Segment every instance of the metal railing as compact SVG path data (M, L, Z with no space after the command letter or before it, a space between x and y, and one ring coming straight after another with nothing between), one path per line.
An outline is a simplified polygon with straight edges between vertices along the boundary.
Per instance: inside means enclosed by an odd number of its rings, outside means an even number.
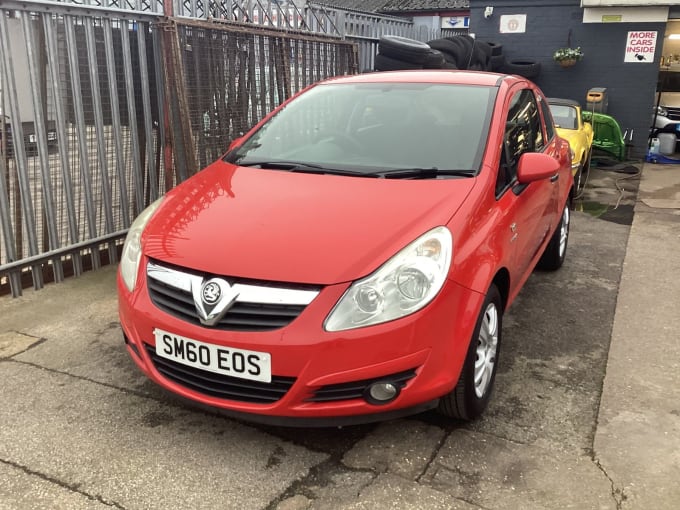
M222 154L229 143L292 94L311 83L330 76L372 69L379 37L387 33L426 40L439 35L413 26L410 20L331 8L307 2L248 0L170 0L175 17L164 16L164 3L158 0L3 0L0 10L0 130L0 294L20 295L25 286L42 287L45 281L57 281L118 260L125 234L135 216L150 202Z
M137 15L134 20L122 19L115 12L102 8L94 12L73 7L52 6L24 1L0 12L0 107L3 121L0 125L0 208L2 240L0 247L0 288L9 286L13 295L19 295L28 277L35 288L40 288L46 279L60 281L66 276L116 261L122 237L136 214L159 195L158 181L165 170L154 154L162 134L158 97L160 83L155 79L154 62L158 62L158 34L152 23L157 16Z

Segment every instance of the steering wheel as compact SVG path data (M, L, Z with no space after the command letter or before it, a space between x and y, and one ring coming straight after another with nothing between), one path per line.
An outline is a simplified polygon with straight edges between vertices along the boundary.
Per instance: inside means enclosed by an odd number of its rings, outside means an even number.
M337 130L324 131L323 137L318 142L328 142L333 143L346 150L357 152L363 152L363 148L359 141L347 133Z

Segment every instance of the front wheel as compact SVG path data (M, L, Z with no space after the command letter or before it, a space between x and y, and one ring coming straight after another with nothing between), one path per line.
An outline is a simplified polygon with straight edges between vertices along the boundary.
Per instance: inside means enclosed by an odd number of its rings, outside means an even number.
M475 419L483 413L489 401L495 378L498 362L498 356L500 347L503 309L500 294L496 286L492 285L487 293L484 303L479 314L474 332L470 342L464 364L456 386L451 392L440 399L439 412L447 416L467 421Z
M538 268L546 270L557 270L562 266L565 260L569 234L570 218L570 208L568 202L564 207L560 223L553 235L538 263Z

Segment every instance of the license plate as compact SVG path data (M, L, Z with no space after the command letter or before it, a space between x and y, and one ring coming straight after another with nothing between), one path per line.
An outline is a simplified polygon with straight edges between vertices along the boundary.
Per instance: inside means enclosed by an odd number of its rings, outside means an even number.
M227 347L203 342L158 329L154 329L156 348L156 355L195 368L229 376L263 382L271 382L271 355L267 353Z

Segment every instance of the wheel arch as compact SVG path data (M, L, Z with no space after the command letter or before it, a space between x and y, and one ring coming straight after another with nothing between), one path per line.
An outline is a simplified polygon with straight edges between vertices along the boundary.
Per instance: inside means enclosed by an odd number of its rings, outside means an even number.
M492 280L492 284L496 286L499 291L501 297L503 310L507 309L508 302L510 289L510 275L508 270L504 267L499 269Z

